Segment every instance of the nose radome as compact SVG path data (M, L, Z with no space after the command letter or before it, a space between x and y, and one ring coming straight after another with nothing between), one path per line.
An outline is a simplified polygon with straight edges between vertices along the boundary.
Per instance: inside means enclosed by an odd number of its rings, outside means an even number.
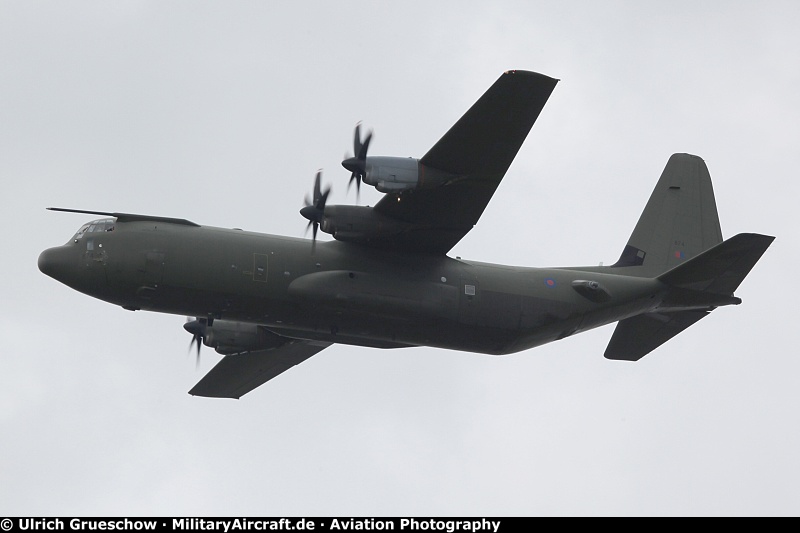
M38 267L42 273L74 289L89 295L96 296L103 293L107 287L106 273L102 261L92 260L87 259L86 254L82 249L68 243L67 245L46 249L38 257Z
M51 277L55 277L53 275L56 265L55 257L55 252L53 248L44 250L39 256L38 261L38 267L41 272Z
M41 272L54 279L70 286L81 278L80 273L77 268L77 264L75 260L73 251L67 246L61 246L44 250L39 256L38 261L38 267Z

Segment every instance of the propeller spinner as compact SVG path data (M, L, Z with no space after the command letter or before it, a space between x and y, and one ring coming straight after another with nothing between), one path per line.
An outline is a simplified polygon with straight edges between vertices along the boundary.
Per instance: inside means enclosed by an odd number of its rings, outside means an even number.
M196 318L193 320L189 317L187 317L187 321L183 326L185 330L194 336L190 342L189 348L190 352L196 342L196 366L199 367L200 359L200 352L201 346L205 340L206 336L207 319L203 318Z
M356 126L354 134L354 157L349 157L342 161L343 167L352 172L348 185L348 190L354 179L356 183L357 195L360 193L360 185L366 174L366 160L368 149L373 133L370 131L363 142L361 141L360 128L360 121Z
M305 201L305 206L300 211L301 215L309 221L306 229L306 233L309 227L313 227L312 247L312 251L315 246L317 231L324 218L324 211L327 198L331 190L329 186L323 193L321 190L321 170L316 173L314 186L313 201L309 200L307 195Z

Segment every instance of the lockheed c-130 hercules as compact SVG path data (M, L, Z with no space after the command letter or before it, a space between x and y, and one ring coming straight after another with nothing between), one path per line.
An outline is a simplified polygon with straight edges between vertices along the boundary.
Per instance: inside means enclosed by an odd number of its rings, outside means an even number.
M197 396L238 398L334 343L383 348L427 346L496 355L515 353L611 323L618 322L604 354L607 359L636 361L717 308L742 302L734 292L775 238L747 232L723 241L710 175L702 158L687 154L672 154L617 263L607 266L547 268L510 267L448 257L448 252L477 222L559 80L538 73L507 70L422 158L367 156L371 133L364 138L356 126L353 156L342 162L358 189L363 182L386 194L373 206L326 204L330 189L323 190L317 173L312 196L301 211L313 231L312 240L204 226L179 218L59 208L48 209L104 216L84 225L65 245L45 250L38 259L39 270L74 289L129 310L145 310L194 317L184 324L199 352L201 342L224 356L189 392ZM332 235L334 240L316 243L317 229Z

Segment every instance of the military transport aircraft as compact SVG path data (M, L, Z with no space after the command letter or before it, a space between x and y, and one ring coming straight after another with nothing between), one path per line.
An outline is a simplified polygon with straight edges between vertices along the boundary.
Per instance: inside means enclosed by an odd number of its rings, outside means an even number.
M196 396L238 398L334 343L383 348L427 346L497 355L521 351L618 321L604 355L609 359L636 361L721 306L741 303L734 292L775 238L758 234L740 234L723 241L709 171L700 156L672 154L618 261L610 266L531 268L495 265L449 257L448 252L477 222L559 80L538 73L516 70L506 71L422 158L367 156L371 133L363 141L356 126L353 155L342 162L358 188L365 183L386 194L375 206L326 205L330 189L323 190L317 173L312 195L300 212L314 232L311 240L204 226L179 218L59 208L48 209L104 216L82 226L65 245L45 250L38 259L39 270L73 289L130 310L144 310L196 317L184 324L199 352L201 342L224 356L188 393ZM333 236L334 240L316 243L318 229Z

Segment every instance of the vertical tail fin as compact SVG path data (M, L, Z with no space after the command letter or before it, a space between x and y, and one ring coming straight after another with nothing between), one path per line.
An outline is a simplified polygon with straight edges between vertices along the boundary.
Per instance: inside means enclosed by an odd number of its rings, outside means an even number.
M618 262L610 267L627 275L658 278L666 288L657 309L619 321L605 353L607 359L636 361L701 319L719 306L737 304L742 301L732 294L775 238L757 234L740 234L723 242L718 214L709 172L702 158L687 154L673 154L669 160Z
M670 158L619 260L611 268L635 267L626 269L627 275L654 277L676 266L721 242L722 234L709 171L701 158L690 154L674 154Z

